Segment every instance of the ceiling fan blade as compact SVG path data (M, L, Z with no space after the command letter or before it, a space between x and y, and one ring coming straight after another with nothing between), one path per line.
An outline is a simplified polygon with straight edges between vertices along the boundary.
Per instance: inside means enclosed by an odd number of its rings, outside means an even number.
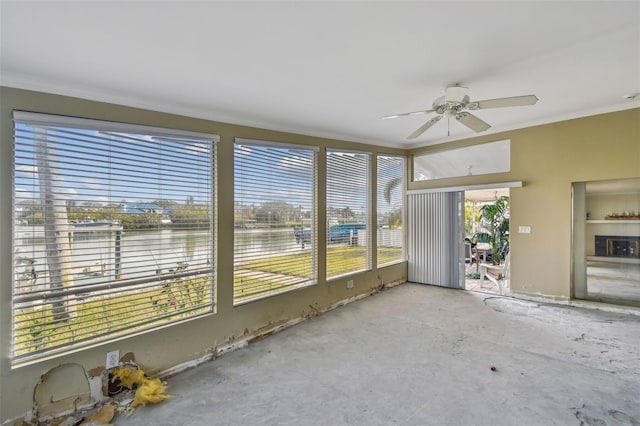
M382 119L392 119L405 116L418 115L427 114L435 111L433 110L419 110L421 111L416 111L404 113L390 115L382 117Z
M468 106L469 109L485 109L492 108L509 107L522 106L533 105L537 103L538 99L535 95L524 95L526 96L521 96L484 100L470 103Z
M466 112L462 112L457 114L456 114L455 118L460 122L472 130L476 132L481 132L486 130L492 127L487 123L470 113Z
M445 97L445 101L448 102L458 103L463 102L465 96L468 89L467 87L455 86L451 86L446 88Z
M444 116L440 115L439 115L434 117L428 121L423 125L407 137L407 139L413 139L418 137L419 136L431 127L436 123Z

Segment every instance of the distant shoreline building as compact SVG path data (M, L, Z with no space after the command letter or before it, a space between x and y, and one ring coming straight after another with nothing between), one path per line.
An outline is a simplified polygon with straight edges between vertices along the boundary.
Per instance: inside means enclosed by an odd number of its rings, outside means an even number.
M162 224L172 224L170 217L171 213L171 208L167 206L168 207L162 207L155 203L144 203L140 202L124 203L124 202L119 205L119 214L154 214L162 216L161 221Z

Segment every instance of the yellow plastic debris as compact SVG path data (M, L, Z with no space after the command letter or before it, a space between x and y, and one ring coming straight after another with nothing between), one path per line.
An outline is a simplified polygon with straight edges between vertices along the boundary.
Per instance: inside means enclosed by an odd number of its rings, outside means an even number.
M149 403L158 403L172 396L165 394L166 386L162 383L160 379L152 379L145 376L144 371L126 367L117 367L112 373L113 376L112 381L119 380L123 386L131 389L135 386L137 387L134 398L131 404L131 411L129 415L133 413L135 407Z
M115 382L115 380L120 380L121 384L129 389L133 389L133 386L143 384L145 377L144 371L137 369L126 367L117 367L112 373L113 377L111 382Z

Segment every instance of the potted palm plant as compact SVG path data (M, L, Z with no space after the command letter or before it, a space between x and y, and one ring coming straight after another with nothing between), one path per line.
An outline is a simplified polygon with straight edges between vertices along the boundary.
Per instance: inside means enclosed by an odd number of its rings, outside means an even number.
M507 237L509 229L509 196L502 196L492 204L483 205L480 210L482 223L489 232L490 238L489 242L492 248L493 258L494 262L498 263L502 260L503 254L502 249L507 241Z

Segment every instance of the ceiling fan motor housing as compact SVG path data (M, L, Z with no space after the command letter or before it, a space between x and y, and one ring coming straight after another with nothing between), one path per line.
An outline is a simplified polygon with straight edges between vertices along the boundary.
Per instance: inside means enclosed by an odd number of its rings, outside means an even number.
M444 114L448 115L453 116L461 112L466 108L473 109L476 108L470 108L470 106L475 104L477 109L477 103L469 103L469 98L466 94L463 99L459 102L451 101L446 101L445 96L442 96L436 99L433 104L433 110L438 114Z

